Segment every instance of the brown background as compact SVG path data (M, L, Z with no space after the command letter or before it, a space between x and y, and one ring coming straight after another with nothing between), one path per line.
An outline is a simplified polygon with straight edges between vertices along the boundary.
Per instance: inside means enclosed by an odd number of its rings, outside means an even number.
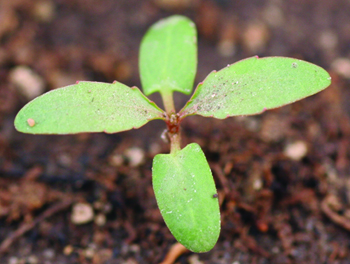
M137 64L139 43L147 28L158 19L177 13L187 15L196 22L199 34L199 62L196 82L202 81L209 72L250 56L286 56L300 58L324 67L332 75L332 85L326 91L294 104L256 116L219 120L191 117L183 121L183 143L196 142L201 145L211 165L218 190L222 214L222 231L218 243L211 252L203 254L186 253L178 258L177 263L350 263L350 179L349 154L350 128L349 122L350 36L350 2L345 0L289 0L242 1L216 0L177 1L97 0L0 0L0 243L0 263L159 263L176 241L165 226L157 208L151 185L151 165L154 154L168 152L168 146L159 138L166 125L157 120L138 130L111 135L101 134L85 134L70 136L37 136L20 134L14 130L13 121L17 112L29 99L28 93L40 93L81 80L89 80L111 82L115 80L140 87ZM94 220L84 225L78 225L71 221L72 209L77 203L83 203L94 210ZM179 110L188 97L177 94L176 104ZM158 95L150 97L160 104Z

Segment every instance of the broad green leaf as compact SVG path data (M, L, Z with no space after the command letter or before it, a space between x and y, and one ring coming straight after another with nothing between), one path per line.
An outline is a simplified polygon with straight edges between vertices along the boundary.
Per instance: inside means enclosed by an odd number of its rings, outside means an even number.
M116 82L112 84L95 82L80 82L76 84L51 91L38 97L23 107L17 115L15 121L15 126L18 131L26 133L37 134L68 134L84 132L100 132L113 133L140 127L153 119L162 119L162 110L144 96L138 88L130 88L123 84Z
M181 92L188 95L192 92L194 80L196 72L197 62L197 35L195 25L190 19L179 15L175 15L168 18L163 19L153 25L146 33L141 43L139 63L140 73L143 91L147 95L151 94L155 92L159 92L168 94L174 91Z
M180 112L181 116L184 116L196 114L204 116L210 116L221 119L231 116L244 115L251 115L263 112L265 110L282 106L314 94L328 87L331 83L329 74L323 69L313 64L300 60L290 58L278 57L270 57L262 58L252 57L228 66L220 71L210 73L203 82L199 84L190 100Z
M211 250L217 241L220 231L220 213L215 184L208 164L203 152L198 144L194 143L188 145L183 149L175 153L167 154L159 154L155 156L153 163L153 186L157 203L166 224L176 239L188 249L195 252L205 252Z

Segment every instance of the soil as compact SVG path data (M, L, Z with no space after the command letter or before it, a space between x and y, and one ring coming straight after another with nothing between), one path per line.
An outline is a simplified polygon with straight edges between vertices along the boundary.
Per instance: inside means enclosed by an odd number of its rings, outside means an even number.
M175 263L232 263L236 264L253 263L350 263L350 109L349 105L350 53L350 2L346 0L290 1L271 0L259 1L198 0L194 1L82 0L0 0L0 263L16 264L57 263L160 263L169 252L174 253L176 242L165 225L157 208L151 184L151 168L154 155L168 152L169 146L159 138L166 125L156 120L139 129L117 134L84 134L64 136L36 136L17 133L13 126L14 117L21 107L35 95L82 80L111 82L115 80L140 87L137 64L139 43L147 28L160 18L177 13L187 15L197 23L199 35L199 60L197 82L203 80L208 73L241 59L252 56L286 56L304 59L324 67L332 75L332 85L321 93L296 103L255 116L230 118L225 120L196 117L189 117L183 121L183 145L193 142L200 144L208 159L217 185L222 216L222 231L217 245L209 253L197 254L180 250ZM179 110L188 98L176 93L176 104ZM150 98L161 105L159 96L155 95Z

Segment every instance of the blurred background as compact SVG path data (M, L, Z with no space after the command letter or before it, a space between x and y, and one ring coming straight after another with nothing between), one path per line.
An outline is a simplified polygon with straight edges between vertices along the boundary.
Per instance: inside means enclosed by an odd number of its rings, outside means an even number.
M349 263L350 232L350 122L349 86L350 72L350 2L346 0L289 0L240 1L220 0L0 0L0 262L12 264L61 263L159 263L171 250L171 246L176 242L164 224L156 205L151 184L152 158L158 153L167 153L169 146L159 138L166 125L159 121L154 121L140 129L112 135L102 134L84 134L65 136L38 136L19 134L12 125L16 114L28 101L47 91L83 80L110 82L117 81L141 88L138 72L138 51L140 42L148 27L161 18L174 14L185 14L197 24L199 44L197 83L213 70L219 70L227 65L250 56L288 56L310 61L326 69L332 77L332 85L325 91L297 103L256 116L217 120L190 116L183 123L183 143L196 142L200 144L209 160L218 189L222 213L222 233L216 247L208 253L198 255L188 252L180 253L176 263L198 264L203 263ZM179 110L189 98L176 93L176 105ZM151 99L161 105L159 95L152 95Z

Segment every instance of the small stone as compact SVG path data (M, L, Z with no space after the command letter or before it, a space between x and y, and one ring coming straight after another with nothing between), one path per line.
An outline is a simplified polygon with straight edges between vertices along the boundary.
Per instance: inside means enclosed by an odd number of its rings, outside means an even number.
M34 15L36 19L42 22L48 22L52 21L55 15L55 6L53 2L54 1L46 0L39 0L41 1L37 1L34 7L33 12Z
M40 95L44 92L45 84L43 78L33 71L33 70L26 66L17 66L11 71L9 75L10 81L14 84L18 91L20 93L24 96L29 100L31 100Z
M102 249L98 251L97 251L93 257L92 262L93 263L104 263L109 260L113 257L113 251L110 249Z
M74 248L70 245L68 245L64 248L63 253L64 255L68 256L72 254L74 250Z
M287 129L287 125L286 120L278 116L279 115L269 113L263 117L260 129L260 134L262 139L266 142L277 142L283 138L285 134Z
M71 219L72 223L78 225L84 224L92 221L94 217L94 214L93 209L91 205L87 203L78 203L73 205Z
M203 264L203 262L199 260L199 256L196 254L192 255L188 258L189 263L192 264Z
M103 214L97 214L94 219L95 224L99 226L104 226L106 223L106 216Z
M337 58L336 60L332 62L331 67L333 70L341 76L345 78L350 79L350 59L346 58Z
M89 259L92 259L95 254L95 249L93 248L88 248L84 250L84 256Z
M109 165L110 165L114 167L118 167L120 166L124 163L124 159L122 155L116 154L111 154L113 155L109 156L108 161L109 161Z
M140 251L140 246L136 244L132 244L132 246L131 244L129 248L130 252L136 253L139 253Z
M299 161L300 160L304 157L306 156L308 150L307 147L306 143L303 141L298 141L287 145L284 150L284 155L293 160Z
M52 249L46 249L43 251L43 255L45 259L52 260L55 256L55 251Z
M264 50L269 38L269 31L265 24L264 24L260 22L253 22L248 24L244 32L243 36L243 40L244 46L249 52L254 53L258 53L263 51Z
M264 19L270 26L275 27L279 27L284 23L285 23L284 15L282 10L279 6L272 4L270 5L268 5L263 12L263 15Z
M30 264L38 264L39 262L39 261L38 257L37 257L33 255L29 256L27 259L27 263Z
M132 167L135 167L140 165L144 162L145 154L143 149L137 147L133 147L126 150L125 155L129 161L129 165Z
M12 256L12 257L9 258L8 264L18 264L19 260L17 257Z
M318 42L321 47L326 50L331 50L335 49L338 44L338 36L334 31L330 30L325 30L320 33L319 40Z

